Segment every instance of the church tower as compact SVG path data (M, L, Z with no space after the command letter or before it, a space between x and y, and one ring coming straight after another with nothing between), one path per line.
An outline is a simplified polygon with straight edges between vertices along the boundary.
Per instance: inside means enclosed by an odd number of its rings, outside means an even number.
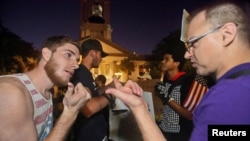
M129 74L128 71L122 70L122 64L128 64L126 63L121 63L129 59L134 62L136 66L139 66L145 63L145 59L139 55L133 52L128 50L112 41L112 30L110 20L110 0L80 0L81 4L80 13L80 38L79 42L80 44L85 40L91 38L97 39L101 44L103 48L104 52L108 53L108 56L103 58L98 68L91 69L92 75L96 76L99 74L104 74L107 79L107 83L112 81L114 75L118 77L120 81L125 82L127 79L136 80L139 72L138 68L136 67L135 70Z
M81 14L80 37L80 43L85 37L102 38L111 41L111 36L112 30L110 24L110 0L81 0Z

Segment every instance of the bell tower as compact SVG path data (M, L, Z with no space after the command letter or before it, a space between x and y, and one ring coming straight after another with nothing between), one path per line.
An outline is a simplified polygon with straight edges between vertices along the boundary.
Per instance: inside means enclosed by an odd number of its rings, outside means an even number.
M105 39L111 41L111 36L112 30L110 24L110 0L81 0L81 14L80 37L80 42L86 37L91 37L95 38L96 37Z

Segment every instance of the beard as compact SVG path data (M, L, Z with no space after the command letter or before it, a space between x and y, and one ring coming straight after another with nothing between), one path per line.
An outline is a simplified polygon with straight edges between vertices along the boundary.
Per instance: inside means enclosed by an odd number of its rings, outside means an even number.
M92 62L92 66L91 64L92 68L98 68L100 63L100 62L97 58L93 58Z
M47 74L47 75L54 84L55 85L60 86L58 87L62 86L66 86L68 82L68 81L63 80L62 77L58 76L56 73L57 69L59 65L55 59L53 59L53 56L47 63L44 68Z

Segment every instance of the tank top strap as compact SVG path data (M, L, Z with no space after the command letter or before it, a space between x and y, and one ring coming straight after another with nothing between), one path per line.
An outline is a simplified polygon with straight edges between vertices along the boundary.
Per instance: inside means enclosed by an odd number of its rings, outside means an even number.
M27 75L23 73L18 73L20 74L14 74L9 76L13 76L17 78L24 84L27 89L28 90L33 102L34 108L34 116L33 114L34 122L35 124L37 129L39 141L44 139L49 133L51 129L53 126L53 106L52 95L50 92L50 98L48 99L45 98L36 88L30 79Z

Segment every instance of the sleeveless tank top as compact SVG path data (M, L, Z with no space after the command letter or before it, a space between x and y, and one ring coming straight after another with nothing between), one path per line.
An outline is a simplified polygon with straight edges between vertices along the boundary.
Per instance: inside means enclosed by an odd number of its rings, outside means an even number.
M52 95L50 92L50 97L48 101L35 87L32 83L31 81L26 74L20 73L18 74L9 75L7 76L12 76L17 78L21 80L21 81L25 86L29 92L30 95L32 99L34 107L34 117L33 117L36 127L38 135L38 139L39 141L43 141L45 137L49 134L53 126L53 110Z

